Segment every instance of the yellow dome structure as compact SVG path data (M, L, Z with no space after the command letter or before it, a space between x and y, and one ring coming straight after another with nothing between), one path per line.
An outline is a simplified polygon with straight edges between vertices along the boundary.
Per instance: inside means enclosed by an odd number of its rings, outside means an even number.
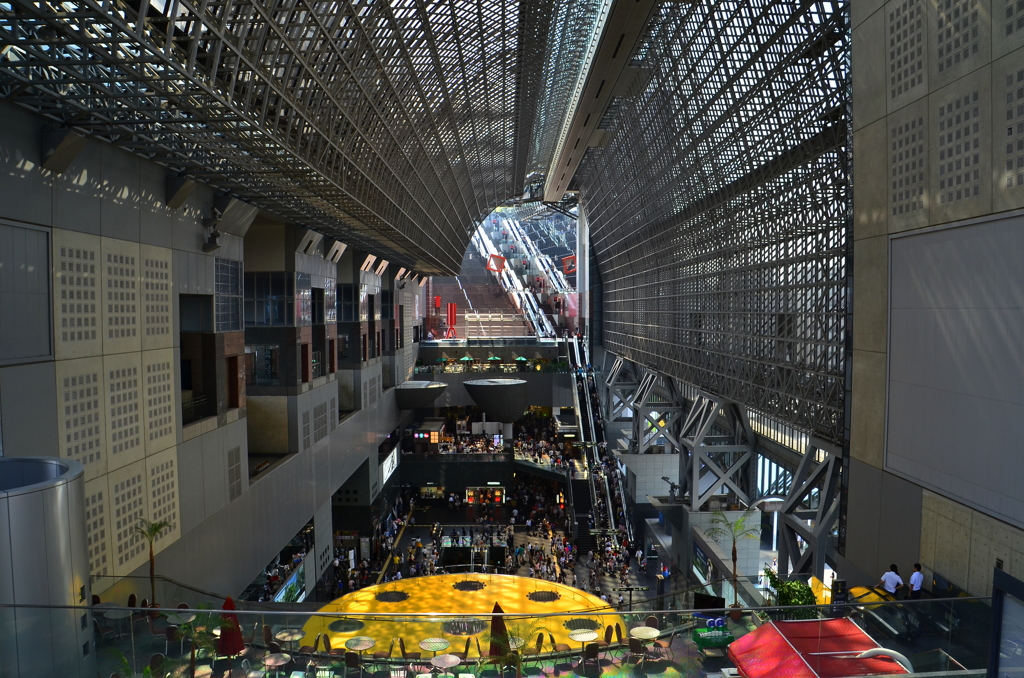
M365 588L346 595L324 606L319 612L338 616L314 616L304 625L305 639L311 640L321 633L326 633L333 648L344 647L346 640L358 636L367 636L377 641L374 650L387 650L393 638L403 638L408 651L419 651L418 642L428 638L444 638L451 644L450 651L463 651L467 637L476 636L484 653L488 654L488 635L495 603L500 603L509 635L530 635L523 642L533 646L539 631L545 634L545 650L549 649L549 633L557 642L576 647L582 645L569 637L570 631L586 629L594 630L603 638L606 626L618 623L626 630L625 622L604 600L568 585L520 576L470 573L410 578ZM471 642L471 656L477 656L477 643Z

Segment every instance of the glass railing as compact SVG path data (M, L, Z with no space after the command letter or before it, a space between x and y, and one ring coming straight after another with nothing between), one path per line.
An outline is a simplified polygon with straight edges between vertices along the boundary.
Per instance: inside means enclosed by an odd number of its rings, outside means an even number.
M887 675L906 671L935 676L983 675L988 661L992 611L988 598L956 598L890 602L864 599L840 605L688 610L628 611L572 587L539 579L475 573L404 579L352 592L319 612L280 609L269 603L238 603L243 609L223 613L221 599L179 608L128 608L122 602L103 602L90 607L0 606L0 617L35 621L37 629L15 654L0 659L8 675L31 675L31 648L57 645L38 622L49 614L52 628L90 628L88 644L74 648L80 661L88 665L80 675L143 675L144 667L159 667L153 675L215 676L219 675L272 676L336 676L359 667L378 676L436 674L536 675L654 672L666 676L702 676L732 667L752 669L765 654L822 668L822 676ZM422 612L432 607L456 612Z
M512 363L500 363L496 361L481 363L466 362L442 363L431 365L422 365L414 367L414 374L456 374L479 373L527 373L531 372L550 373L567 373L571 371L568 364L563 362L549 363L520 362Z

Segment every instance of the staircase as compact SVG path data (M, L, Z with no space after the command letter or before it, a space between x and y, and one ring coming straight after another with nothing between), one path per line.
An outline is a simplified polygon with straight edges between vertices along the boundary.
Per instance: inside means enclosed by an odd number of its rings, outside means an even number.
M431 279L428 302L433 312L433 296L441 296L442 305L437 316L428 318L428 326L439 339L443 334L439 322L446 312L446 303L457 303L459 318L457 328L459 338L480 337L533 336L535 331L492 273L485 268L486 260L472 250L472 246L464 256L462 267L458 277L435 277ZM472 320L465 319L467 312L471 314Z

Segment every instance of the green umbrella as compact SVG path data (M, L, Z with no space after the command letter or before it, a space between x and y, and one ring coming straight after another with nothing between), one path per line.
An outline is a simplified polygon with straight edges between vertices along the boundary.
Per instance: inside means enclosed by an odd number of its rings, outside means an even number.
M471 355L468 353L461 358L460 357L460 361L472 361L473 359Z
M489 360L499 360L500 362L501 358L500 357L493 355L492 354L489 358Z
M527 358L523 356L517 356L515 359L515 361L528 361L528 358Z

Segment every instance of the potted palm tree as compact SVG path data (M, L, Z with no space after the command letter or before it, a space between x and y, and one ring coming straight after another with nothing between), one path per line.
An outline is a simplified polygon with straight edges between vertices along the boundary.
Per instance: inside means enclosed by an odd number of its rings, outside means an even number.
M153 545L156 538L165 530L171 527L170 522L164 521L151 522L143 518L138 525L134 528L135 532L147 540L149 545L149 559L151 591L151 603L153 607L157 607L155 591L155 558Z
M745 539L760 538L760 522L753 522L754 516L759 516L759 512L755 509L749 509L742 514L732 519L721 511L715 511L711 519L712 525L705 530L706 535L717 542L723 541L731 544L732 573L731 578L734 591L734 602L731 607L736 608L742 607L738 601L738 590L737 563L738 559L737 548L738 542ZM739 617L739 610L730 615L735 619Z

